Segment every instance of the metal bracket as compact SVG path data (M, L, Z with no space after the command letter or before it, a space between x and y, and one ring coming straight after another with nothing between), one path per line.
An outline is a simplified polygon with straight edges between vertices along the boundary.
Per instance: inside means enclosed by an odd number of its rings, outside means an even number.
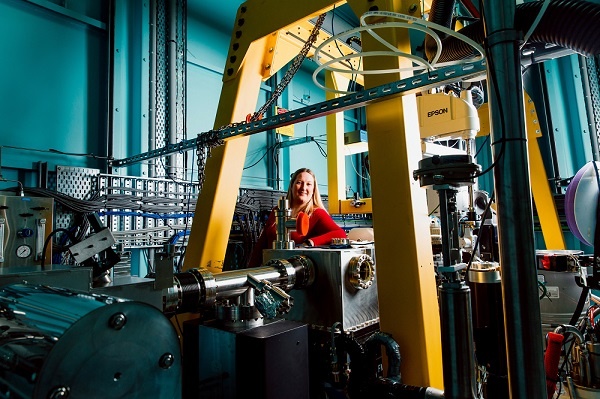
M80 263L105 250L111 247L115 242L114 238L111 232L108 228L104 228L104 229L80 242L71 246L69 250L77 262Z

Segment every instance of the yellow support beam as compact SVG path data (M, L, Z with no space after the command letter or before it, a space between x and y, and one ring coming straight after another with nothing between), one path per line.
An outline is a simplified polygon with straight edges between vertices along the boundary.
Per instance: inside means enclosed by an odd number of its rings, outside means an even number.
M198 198L184 263L183 270L201 267L206 268L215 273L222 270L240 184L248 145L249 137L243 137L229 140L222 146L213 149L211 157L207 159L205 170L206 176L201 193ZM254 112L262 80L261 67L267 39L263 38L252 43L244 64L235 79L224 82L217 113L215 127L223 126L235 121L245 120L247 114Z
M547 249L556 250L561 250L566 249L566 246L558 213L544 166L540 148L537 139L542 135L534 102L526 92L524 92L526 129L527 133L531 182L531 189L545 244Z
M245 120L246 116L256 110L256 105L262 80L276 72L276 68L272 65L275 52L276 39L281 29L289 29L300 21L311 19L333 8L334 4L339 5L345 3L320 0L312 0L308 2L281 2L277 0L254 0L243 3L238 9L223 77L224 81L214 126L219 128L228 124ZM213 149L212 157L207 160L205 171L206 178L198 199L183 269L203 267L214 273L222 271L229 236L248 146L249 137L236 137L227 141L223 146ZM277 67L282 67L284 63L280 62Z
M238 8L224 72L224 81L235 79L238 72L243 64L252 43L257 39L268 38L267 46L262 54L263 60L260 70L264 79L274 74L295 56L304 43L300 40L284 39L292 33L296 33L300 38L307 39L311 29L307 21L317 16L345 3L345 1L317 0L294 2L290 1L284 2L277 0L251 0L245 2ZM292 49L286 46L284 42L293 43ZM323 34L318 43L323 42Z
M271 61L271 68L265 72L265 77L270 76L271 69L280 69L292 60L308 39L314 27L313 23L309 20L304 20L278 32ZM354 49L342 41L336 41L323 48L319 53L322 63L347 55L355 53ZM347 81L352 80L356 81L360 86L364 84L363 76L354 72L362 70L362 64L359 57L342 62L338 62L331 64L332 68L348 69L348 73L343 74L337 73L337 75L342 75ZM308 53L306 57L312 57L316 48L331 37L331 36L322 30L317 40ZM347 84L339 86L339 90L346 90ZM352 64L352 69L348 66ZM337 34L342 32L334 32Z
M524 92L524 104L526 128L527 133L529 162L531 181L530 181L533 199L535 204L545 244L547 249L556 250L561 250L566 249L566 245L557 209L544 166L540 148L537 139L543 136L542 134L534 102L526 92ZM480 130L477 136L485 136L490 134L489 108L487 103L481 106L478 110L480 121Z
M426 195L426 191L411 177L421 158L421 146L416 99L415 95L406 95L368 105L366 109L373 204L373 218L376 250L381 329L391 334L398 343L404 360L401 366L403 382L411 385L432 387L443 389L443 380L440 321ZM356 15L360 15L372 8L417 16L421 9L413 1L399 0L376 0L367 2L359 0L348 0ZM412 66L409 60L392 57L368 57L363 60L365 70L392 69ZM408 30L379 29L377 33L402 51L411 53ZM411 72L404 73L365 75L365 87L369 88L411 76ZM362 51L380 51L383 46L367 34L362 36Z

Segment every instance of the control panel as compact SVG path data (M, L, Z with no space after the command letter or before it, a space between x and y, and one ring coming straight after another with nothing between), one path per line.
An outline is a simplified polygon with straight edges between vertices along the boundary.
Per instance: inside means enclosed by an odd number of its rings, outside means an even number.
M45 266L52 264L52 246L49 242L44 254L44 246L46 238L53 230L53 210L54 202L52 198L9 196L0 195L0 268L41 265L43 258Z

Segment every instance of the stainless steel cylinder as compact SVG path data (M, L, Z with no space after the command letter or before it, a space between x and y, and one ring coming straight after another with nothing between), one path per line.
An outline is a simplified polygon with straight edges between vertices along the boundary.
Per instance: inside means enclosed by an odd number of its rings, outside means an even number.
M300 255L292 257L288 260L271 260L267 265L254 268L229 271L213 274L204 269L194 269L173 275L174 283L173 287L168 289L164 299L164 312L171 313L195 312L202 308L210 307L218 300L235 298L247 292L249 287L247 282L249 273L259 280L265 280L276 286L288 291L294 288L303 288L311 285L314 280L314 265L309 258Z

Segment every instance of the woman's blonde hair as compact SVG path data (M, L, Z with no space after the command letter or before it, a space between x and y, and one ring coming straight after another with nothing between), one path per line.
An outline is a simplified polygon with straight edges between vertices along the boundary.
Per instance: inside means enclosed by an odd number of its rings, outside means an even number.
M313 171L307 168L301 168L292 174L288 188L287 197L289 201L292 208L292 217L296 217L299 212L304 212L310 216L315 209L319 208L326 209L322 201L320 193L318 188L317 179ZM294 189L295 183L299 175L304 172L309 173L313 177L314 181L314 185L313 194L311 200L301 206L297 209L294 208L293 199Z

